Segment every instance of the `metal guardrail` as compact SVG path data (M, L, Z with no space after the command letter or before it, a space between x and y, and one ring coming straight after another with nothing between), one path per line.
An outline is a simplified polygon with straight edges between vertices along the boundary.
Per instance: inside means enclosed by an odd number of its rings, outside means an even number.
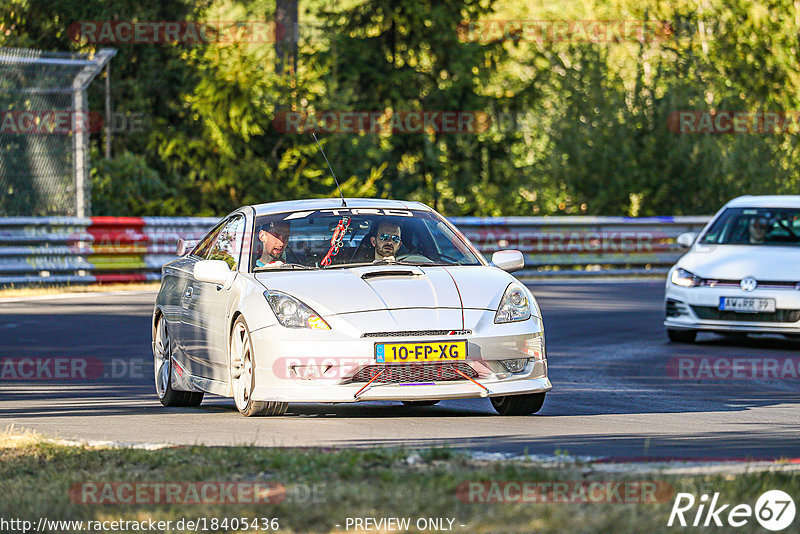
M0 218L0 285L61 284L130 282L159 280L161 266L174 257L177 238L198 240L219 220L215 218L121 217L62 218L23 218ZM487 257L500 249L519 249L526 257L526 268L515 275L527 279L543 277L620 276L662 275L683 253L674 239L685 231L698 231L709 221L708 217L576 217L451 218Z
M698 232L711 220L708 216L658 217L622 217L558 216L557 217L457 218L451 219L487 258L495 251L503 249L521 250L525 256L526 268L514 274L519 278L664 275L685 251L674 240L684 232Z
M0 285L137 282L160 280L160 266L175 257L176 243L179 238L200 239L219 220L215 218L121 217L51 218L0 218Z

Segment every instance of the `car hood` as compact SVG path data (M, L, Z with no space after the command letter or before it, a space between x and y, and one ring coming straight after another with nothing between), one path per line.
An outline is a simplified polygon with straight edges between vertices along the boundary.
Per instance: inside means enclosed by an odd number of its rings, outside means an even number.
M747 276L753 276L758 280L781 281L799 281L800 248L738 245L699 245L680 259L677 266L704 278L732 280L740 280Z
M496 309L507 286L514 278L497 268L480 266L424 267L395 265L397 266L371 266L308 271L263 271L255 274L256 279L268 289L284 292L301 300L322 316L381 310L468 308L485 309Z

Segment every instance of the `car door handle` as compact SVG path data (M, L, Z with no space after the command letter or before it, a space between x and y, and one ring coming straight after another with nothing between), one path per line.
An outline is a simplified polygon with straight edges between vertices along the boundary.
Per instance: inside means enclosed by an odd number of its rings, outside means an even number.
M185 290L184 297L185 299L191 298L193 294L193 288L194 287L190 286Z

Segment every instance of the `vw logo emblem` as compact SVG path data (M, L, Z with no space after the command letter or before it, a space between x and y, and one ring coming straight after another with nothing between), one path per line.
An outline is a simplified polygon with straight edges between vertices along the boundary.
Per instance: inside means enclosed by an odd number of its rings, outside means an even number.
M753 276L748 276L741 280L740 284L740 288L744 291L749 292L755 290L758 284L757 280Z

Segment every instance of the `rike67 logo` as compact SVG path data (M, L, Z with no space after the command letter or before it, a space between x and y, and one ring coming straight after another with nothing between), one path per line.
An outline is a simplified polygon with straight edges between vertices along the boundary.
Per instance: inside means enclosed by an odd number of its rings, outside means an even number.
M794 500L786 493L779 490L771 490L762 494L757 500L754 508L747 504L740 504L733 506L727 503L723 504L719 502L720 493L715 492L711 498L705 493L698 500L691 493L678 493L675 499L667 526L671 527L674 524L682 526L705 527L714 526L741 527L748 524L754 516L756 520L763 528L772 531L782 531L791 525L795 517L796 511Z

